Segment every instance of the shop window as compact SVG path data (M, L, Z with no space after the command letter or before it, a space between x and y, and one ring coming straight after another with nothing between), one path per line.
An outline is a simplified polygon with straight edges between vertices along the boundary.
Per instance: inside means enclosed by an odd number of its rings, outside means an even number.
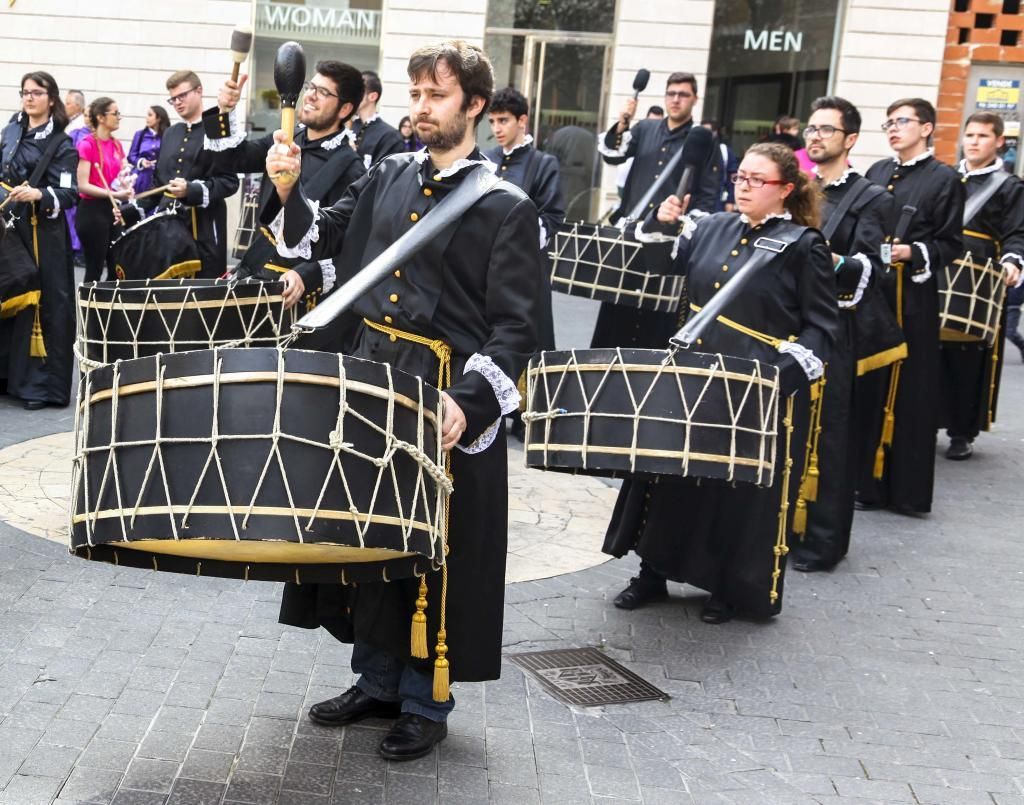
M489 28L529 30L576 31L611 33L614 26L615 0L493 0L489 4L487 22Z

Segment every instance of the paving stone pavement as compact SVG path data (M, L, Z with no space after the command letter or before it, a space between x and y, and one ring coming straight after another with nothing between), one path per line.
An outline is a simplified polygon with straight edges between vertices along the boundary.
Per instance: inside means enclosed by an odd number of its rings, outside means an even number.
M350 685L349 649L322 634L277 625L279 586L139 571L73 560L60 545L0 523L0 803L113 803L117 805L442 803L555 804L641 802L652 804L873 802L1024 805L1024 507L1019 496L1024 423L1008 419L1024 400L1024 369L1014 355L1005 372L999 431L980 438L975 458L963 465L939 459L935 512L927 520L858 512L852 554L833 574L789 575L784 613L768 624L737 622L715 627L699 621L700 592L674 584L672 600L634 613L619 612L609 601L637 567L632 559L506 587L505 652L596 645L671 695L671 699L625 706L571 709L558 703L506 662L500 681L457 686L449 737L432 756L408 764L386 763L375 754L384 722L328 730L308 722L306 708ZM71 428L70 411L25 412L0 397L0 447Z

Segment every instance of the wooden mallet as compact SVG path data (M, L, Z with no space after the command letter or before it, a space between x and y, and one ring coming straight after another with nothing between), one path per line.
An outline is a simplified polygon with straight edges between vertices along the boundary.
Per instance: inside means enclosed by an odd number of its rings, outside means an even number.
M233 61L234 62L230 79L234 82L238 81L241 64L246 60L251 49L253 38L253 34L251 26L245 23L236 26L231 35L230 48Z
M295 125L295 111L305 81L306 63L303 49L297 42L291 41L285 43L278 49L274 65L274 80L276 89L280 97L281 111L281 129L285 136L285 143L292 144ZM282 174L272 177L277 184L292 184L298 179L298 174Z

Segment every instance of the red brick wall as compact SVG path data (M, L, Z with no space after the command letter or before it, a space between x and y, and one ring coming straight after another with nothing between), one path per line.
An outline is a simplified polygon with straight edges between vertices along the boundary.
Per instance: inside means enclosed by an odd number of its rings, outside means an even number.
M956 159L963 110L968 100L966 96L971 64L975 62L1024 64L1024 5L1019 13L1003 14L1004 0L966 0L967 11L956 11L957 1L952 0L937 107L938 123L935 139L936 157L950 164ZM992 15L991 27L977 27L980 15ZM1003 36L1016 39L1016 45L1001 45ZM964 37L967 42L959 44Z

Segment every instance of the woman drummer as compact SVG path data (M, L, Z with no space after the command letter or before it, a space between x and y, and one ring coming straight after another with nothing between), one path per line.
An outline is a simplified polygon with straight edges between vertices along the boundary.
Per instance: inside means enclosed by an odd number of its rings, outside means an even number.
M49 73L39 71L27 73L21 80L21 113L0 132L0 181L6 187L0 198L8 198L2 216L11 226L5 237L18 239L3 248L24 248L38 268L38 282L24 292L4 301L0 316L0 387L6 382L7 392L23 401L25 409L34 410L50 405L67 406L71 394L74 314L74 280L70 237L64 213L78 202L75 175L77 155L71 140L64 132L68 119L56 82ZM0 255L0 271L5 257Z
M701 309L751 256L760 238L791 242L749 280L740 294L703 333L696 350L747 358L778 366L781 391L777 461L771 487L661 476L657 481L628 480L623 484L606 537L603 551L620 557L633 548L642 559L640 573L613 601L618 608L631 609L667 597L666 579L692 584L711 593L700 616L707 623L722 623L737 615L763 619L781 610L786 547L785 543L799 483L808 431L810 384L821 377L837 319L833 263L825 240L817 229L817 190L801 171L792 150L779 143L763 143L749 148L735 176L737 213L716 213L694 223L685 218L674 267L686 276L690 311ZM673 195L660 206L657 219L663 223L680 222L685 206ZM728 434L723 433L722 454L728 453ZM794 462L787 471L787 443Z

